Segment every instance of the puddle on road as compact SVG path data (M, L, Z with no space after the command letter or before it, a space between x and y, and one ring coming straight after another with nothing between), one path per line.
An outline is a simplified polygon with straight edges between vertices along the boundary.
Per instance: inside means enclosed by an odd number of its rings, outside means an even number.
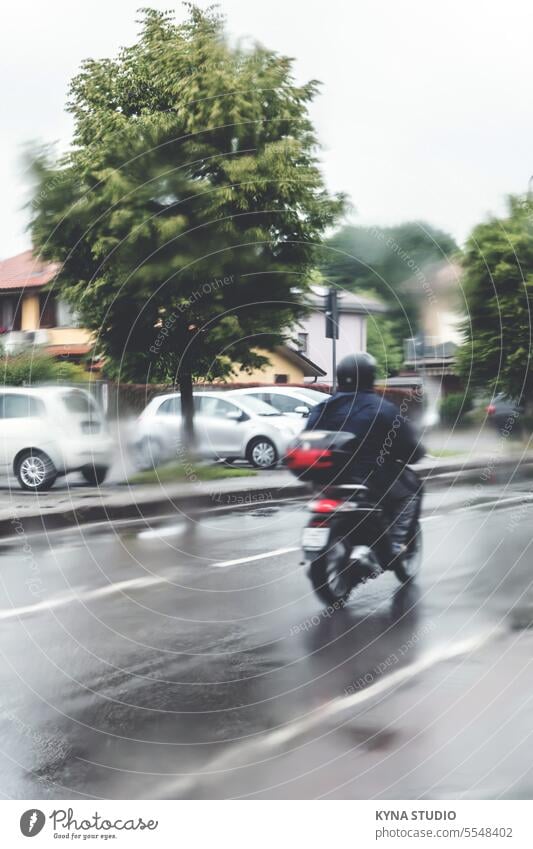
M273 507L268 507L260 508L250 511L248 515L255 517L269 517L276 514L280 513L280 508L272 506Z

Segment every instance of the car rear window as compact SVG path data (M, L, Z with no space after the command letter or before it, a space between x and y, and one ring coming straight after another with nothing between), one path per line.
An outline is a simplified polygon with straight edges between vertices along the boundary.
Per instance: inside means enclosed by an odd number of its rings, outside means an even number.
M83 392L74 390L62 394L62 401L69 412L77 414L93 414L98 413L98 408L87 394Z

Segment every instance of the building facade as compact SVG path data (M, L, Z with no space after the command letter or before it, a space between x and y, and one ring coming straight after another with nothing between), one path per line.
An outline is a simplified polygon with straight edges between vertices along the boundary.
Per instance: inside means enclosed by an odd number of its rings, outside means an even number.
M461 384L456 368L456 352L462 341L461 325L465 318L464 303L461 286L461 268L456 262L444 261L426 269L426 284L420 296L420 330L416 337L404 340L404 366L422 378L425 401L424 425L429 426L437 425L440 420L440 407L442 396L451 391L459 391ZM407 287L412 295L417 290L417 282L415 278Z
M326 305L327 289L319 286L313 286L307 300L309 312L292 331L290 342L269 352L258 348L258 352L269 358L269 364L262 369L258 369L249 374L240 371L236 374L238 380L269 384L313 382L332 384L332 340L326 337ZM339 337L336 341L336 351L337 361L349 354L359 351L366 351L367 339L367 319L369 315L386 312L386 307L374 299L338 290L338 325Z
M79 326L76 315L65 302L55 296L52 285L59 268L58 264L38 260L30 250L0 262L0 343L5 353L12 354L28 345L38 345L53 355L77 361L90 352L93 346L91 332ZM269 365L250 374L237 370L235 376L240 381L270 383L332 382L332 340L325 336L326 288L314 285L307 297L309 312L293 330L286 344L269 351L257 350L269 359ZM337 361L348 354L366 350L366 324L368 315L385 312L385 307L376 300L338 290L338 320Z
M384 313L387 309L384 305L372 298L353 294L339 289L337 294L338 308L338 338L336 342L336 354L337 362L345 356L360 351L367 351L367 320L369 315ZM332 340L326 337L325 330L327 288L313 285L308 301L311 307L309 314L300 323L296 331L298 350L324 371L323 381L330 384L333 378L332 365Z
M58 265L37 259L30 250L0 262L0 343L5 353L13 354L27 345L38 345L55 356L78 360L92 349L91 334L79 325L75 314L65 302L57 298L49 287L57 273Z

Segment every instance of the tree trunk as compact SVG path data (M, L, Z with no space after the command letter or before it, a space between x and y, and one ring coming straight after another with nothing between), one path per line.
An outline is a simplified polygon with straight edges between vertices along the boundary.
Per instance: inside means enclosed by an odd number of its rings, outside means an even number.
M181 409L184 449L188 454L192 454L194 447L195 438L194 429L194 411L192 375L189 373L184 373L179 376L179 380L181 400Z

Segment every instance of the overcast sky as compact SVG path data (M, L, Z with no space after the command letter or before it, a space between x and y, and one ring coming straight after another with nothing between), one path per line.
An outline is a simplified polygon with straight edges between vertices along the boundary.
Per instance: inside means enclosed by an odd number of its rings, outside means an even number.
M221 0L231 37L250 37L295 58L297 79L318 78L324 86L311 111L323 146L323 165L329 189L347 191L355 207L353 221L362 224L391 224L410 219L423 219L452 233L461 242L474 224L491 212L502 212L505 194L525 191L533 168L533 119L532 100L533 12L529 0L449 0L439 3L423 0L319 0ZM20 163L23 144L31 140L68 142L71 132L70 118L64 111L68 83L83 58L114 55L119 47L136 39L136 9L143 4L166 9L175 7L178 16L183 16L182 5L166 0L29 0L3 5L0 41L2 135L0 165L2 193L0 213L0 259L30 247L23 209L26 182Z

